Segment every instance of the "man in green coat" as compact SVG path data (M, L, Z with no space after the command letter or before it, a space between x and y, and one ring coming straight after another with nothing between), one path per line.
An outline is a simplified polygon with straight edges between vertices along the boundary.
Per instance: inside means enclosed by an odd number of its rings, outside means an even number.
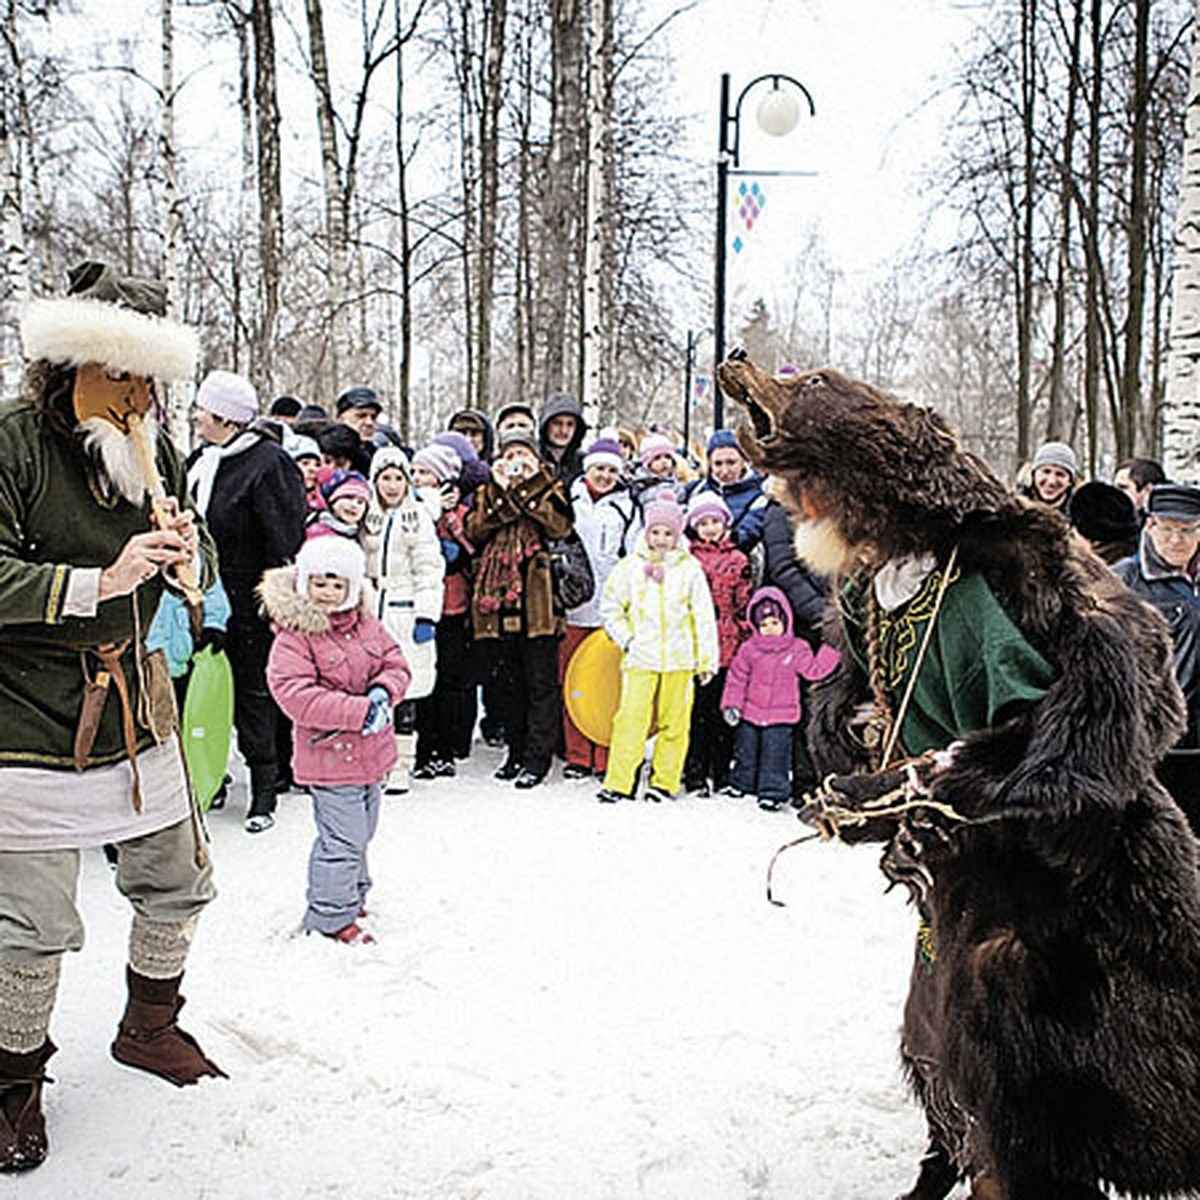
M46 1062L55 1049L48 1035L63 953L83 946L83 928L75 902L80 850L109 842L117 847L116 883L134 907L127 972L128 1004L111 1051L116 1059L182 1085L221 1072L175 1023L180 979L198 915L213 895L207 841L195 810L182 756L172 690L162 657L147 653L143 643L165 586L206 587L215 573L211 544L188 508L183 471L172 444L157 431L155 381L190 378L196 357L195 332L165 317L165 288L89 262L73 271L67 298L35 301L22 314L22 336L28 364L22 398L0 406L0 1171L38 1166L48 1152L40 1096Z

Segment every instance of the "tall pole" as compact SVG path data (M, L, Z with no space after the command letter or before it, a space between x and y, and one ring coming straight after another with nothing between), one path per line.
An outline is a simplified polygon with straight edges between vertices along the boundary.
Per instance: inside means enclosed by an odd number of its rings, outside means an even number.
M724 360L725 348L726 270L729 150L727 146L727 134L729 119L730 75L726 73L721 75L717 169L717 196L714 301L714 348L713 373L715 381L717 367ZM714 429L722 428L724 424L723 395L719 387L714 387L713 414Z
M682 427L683 435L683 448L686 453L690 444L690 419L691 397L693 382L693 376L698 338L694 331L688 329L687 338L687 349L686 353Z

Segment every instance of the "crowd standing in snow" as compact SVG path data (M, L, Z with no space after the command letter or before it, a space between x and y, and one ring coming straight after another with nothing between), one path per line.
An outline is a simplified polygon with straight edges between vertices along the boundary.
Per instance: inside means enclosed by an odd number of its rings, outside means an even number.
M225 651L232 667L238 751L250 773L246 833L267 834L281 794L308 790L316 822L303 927L349 945L366 942L367 851L385 796L454 786L457 762L479 752L473 736L506 751L495 778L532 790L552 775L595 782L600 802L746 796L769 812L797 803L814 782L805 747L806 688L838 670L838 655L821 637L830 586L795 553L790 512L774 500L731 431L714 431L699 463L664 430L589 429L573 396L505 403L494 414L462 408L427 443L411 448L380 418L384 406L371 386L351 384L327 408L279 396L264 417L251 382L229 370L210 371L197 391L191 419L198 446L185 464L155 425L153 380L191 372L195 346L161 315L157 286L94 271L75 280L69 309L32 309L23 334L30 366L25 398L0 413L0 701L10 707L0 747L0 1171L36 1167L48 1148L40 1103L61 954L82 941L71 896L79 849L106 842L135 912L128 965L130 1002L112 1051L119 1060L184 1084L220 1071L175 1023L181 974L197 916L212 895L203 822L189 800L174 712L155 711L174 680L181 707L193 655L206 647ZM1192 713L1183 749L1197 743L1200 490L1165 482L1144 459L1123 464L1115 486L1082 483L1072 448L1052 441L1036 453L1027 487L1031 502L1060 511L1172 625L1176 672ZM145 419L167 487L156 516L128 442L130 412ZM608 639L615 647L583 690L566 686L571 664ZM59 459L49 491L29 475L31 445ZM200 577L186 602L175 583L183 564ZM174 360L164 330L183 340Z

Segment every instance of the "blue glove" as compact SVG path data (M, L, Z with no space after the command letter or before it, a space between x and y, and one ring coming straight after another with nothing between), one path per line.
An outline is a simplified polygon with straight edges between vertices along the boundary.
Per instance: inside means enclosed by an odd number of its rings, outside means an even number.
M376 684L368 689L367 696L371 703L361 731L363 735L373 735L383 732L392 725L392 714L390 698L385 688Z
M726 723L731 726L736 726L740 723L742 715L740 710L735 707L730 706L723 709L722 714Z
M457 541L446 539L440 539L440 546L443 557L448 566L456 562L461 552L461 547Z
M433 640L436 634L436 623L427 618L415 618L412 636L414 643L420 645Z

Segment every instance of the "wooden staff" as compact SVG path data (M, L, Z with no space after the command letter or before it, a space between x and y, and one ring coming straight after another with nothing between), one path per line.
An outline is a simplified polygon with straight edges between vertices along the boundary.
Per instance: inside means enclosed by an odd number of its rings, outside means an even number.
M155 521L160 529L169 529L172 518L165 504L167 493L156 462L153 446L140 415L130 412L127 417L127 426L140 460ZM204 597L190 562L179 562L174 565L174 578L183 594L195 624L202 609Z

